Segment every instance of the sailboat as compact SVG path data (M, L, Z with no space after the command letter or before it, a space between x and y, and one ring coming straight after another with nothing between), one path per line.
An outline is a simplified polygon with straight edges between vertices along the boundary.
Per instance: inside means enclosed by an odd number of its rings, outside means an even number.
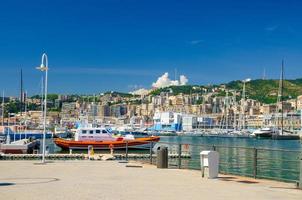
M247 128L246 125L246 88L246 83L251 81L252 80L248 78L248 79L243 80L243 89L241 103L241 111L238 117L238 122L237 121L236 117L236 113L234 113L234 124L233 131L229 134L231 134L237 137L249 137L251 133L250 132ZM236 106L236 99L234 99L235 104ZM238 123L238 125L236 124Z
M284 111L283 107L284 103L283 101L284 83L284 60L282 60L281 71L279 86L279 90L278 94L277 107L279 112L278 104L279 105L281 105L281 110L280 108L281 114L280 112L281 120L281 127L276 127L276 122L274 127L265 127L257 130L253 132L253 135L259 138L269 138L281 140L296 140L300 139L299 135L295 135L290 132L291 131L285 130L284 129ZM279 122L279 115L277 115L277 118Z
M282 61L281 71L281 75L279 87L278 104L281 104L281 125L280 129L277 133L272 135L272 139L281 140L298 140L300 139L299 135L295 134L294 134L289 130L285 130L284 127L284 104L283 100L284 82L284 61Z

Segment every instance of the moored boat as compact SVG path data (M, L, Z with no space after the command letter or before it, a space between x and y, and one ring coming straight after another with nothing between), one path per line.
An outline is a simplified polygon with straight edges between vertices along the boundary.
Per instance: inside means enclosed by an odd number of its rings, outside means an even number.
M5 154L32 154L34 149L38 149L40 144L39 141L35 140L26 139L22 139L14 142L8 143L1 143L0 146L0 152L4 153Z
M133 135L126 135L122 137L115 137L104 128L79 128L76 133L74 140L69 139L55 138L54 141L55 144L63 149L86 149L90 146L93 146L94 149L100 149L104 150L113 148L115 149L136 148L149 148L161 139L159 137L153 136L141 138L134 138Z
M252 133L252 136L254 136L258 138L272 138L273 135L277 135L278 134L278 130L271 127L264 127L266 128L262 128L257 130Z

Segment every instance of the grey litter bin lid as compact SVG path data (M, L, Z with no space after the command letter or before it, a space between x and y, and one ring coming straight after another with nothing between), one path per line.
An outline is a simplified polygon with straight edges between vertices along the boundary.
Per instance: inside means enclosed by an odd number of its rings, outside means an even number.
M158 148L157 146L157 150L164 150L168 148L169 147L163 146L159 146Z

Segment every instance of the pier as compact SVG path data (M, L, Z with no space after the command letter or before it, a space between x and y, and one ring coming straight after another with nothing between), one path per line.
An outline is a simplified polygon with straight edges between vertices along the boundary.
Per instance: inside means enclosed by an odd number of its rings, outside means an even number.
M43 199L73 199L131 199L136 200L147 199L214 199L233 200L245 198L246 199L256 199L293 200L302 198L302 191L294 188L292 184L278 182L265 180L257 180L238 176L220 175L218 179L207 179L201 177L200 171L172 169L158 169L154 166L146 164L144 165L135 162L131 163L119 163L116 161L85 161L55 161L42 165L37 161L1 161L0 186L1 199L22 199L26 200ZM130 164L139 167L125 167Z

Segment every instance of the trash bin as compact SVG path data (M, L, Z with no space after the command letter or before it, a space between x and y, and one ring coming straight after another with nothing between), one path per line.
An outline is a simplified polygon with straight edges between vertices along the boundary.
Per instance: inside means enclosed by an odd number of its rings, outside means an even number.
M157 149L157 168L168 168L168 148L165 146L159 146Z
M219 167L219 156L218 152L214 151L203 151L200 153L201 165L202 177L206 177L210 179L213 179L218 177Z

